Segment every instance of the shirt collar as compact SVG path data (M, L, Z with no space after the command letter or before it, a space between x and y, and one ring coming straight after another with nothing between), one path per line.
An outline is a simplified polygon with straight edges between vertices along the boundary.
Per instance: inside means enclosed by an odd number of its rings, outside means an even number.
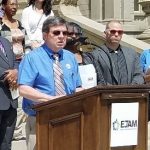
M113 53L117 51L117 52L120 51L121 51L121 47L120 44L116 50L114 50L108 47L109 53Z
M50 57L51 58L53 58L54 53L55 54L53 50L52 50L45 44L42 45L43 48L47 53ZM60 59L63 59L63 49L60 50L56 53L59 55Z

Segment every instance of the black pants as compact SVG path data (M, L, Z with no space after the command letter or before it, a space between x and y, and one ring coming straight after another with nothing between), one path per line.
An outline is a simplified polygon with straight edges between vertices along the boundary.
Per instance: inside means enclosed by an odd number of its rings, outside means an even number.
M17 110L11 107L7 110L0 110L0 150L11 150L11 144L12 140L15 127L17 118Z

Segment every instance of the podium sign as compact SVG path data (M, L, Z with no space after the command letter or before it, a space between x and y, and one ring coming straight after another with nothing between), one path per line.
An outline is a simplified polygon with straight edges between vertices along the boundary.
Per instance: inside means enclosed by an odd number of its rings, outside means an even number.
M114 103L112 104L111 121L111 147L123 146L136 145L137 145L138 133L138 121L139 107L139 103Z

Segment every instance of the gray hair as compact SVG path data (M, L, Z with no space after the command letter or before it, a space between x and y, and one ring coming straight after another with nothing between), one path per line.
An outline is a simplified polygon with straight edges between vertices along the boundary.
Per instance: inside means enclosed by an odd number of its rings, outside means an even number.
M49 17L44 21L42 29L42 32L48 33L51 27L61 25L65 25L66 27L66 22L67 24L66 20L60 17L56 16L51 16Z

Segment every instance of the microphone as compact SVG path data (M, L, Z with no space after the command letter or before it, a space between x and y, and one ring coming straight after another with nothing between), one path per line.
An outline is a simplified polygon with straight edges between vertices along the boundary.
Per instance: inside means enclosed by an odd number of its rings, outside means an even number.
M81 43L82 44L88 43L85 41L89 38L85 37L78 37L80 38L76 39L76 41Z
M69 46L74 45L92 45L99 48L100 47L96 44L92 42L87 38L89 37L84 37L82 36L77 39L70 38L67 42L68 47Z
M89 37L81 37L77 39L76 38L76 42L78 42L82 45L92 45L97 47L99 46L91 42L88 38Z
M80 37L77 39L70 38L67 42L67 45L74 45L78 44L85 45L83 44L87 45L85 44L86 42L87 37Z

